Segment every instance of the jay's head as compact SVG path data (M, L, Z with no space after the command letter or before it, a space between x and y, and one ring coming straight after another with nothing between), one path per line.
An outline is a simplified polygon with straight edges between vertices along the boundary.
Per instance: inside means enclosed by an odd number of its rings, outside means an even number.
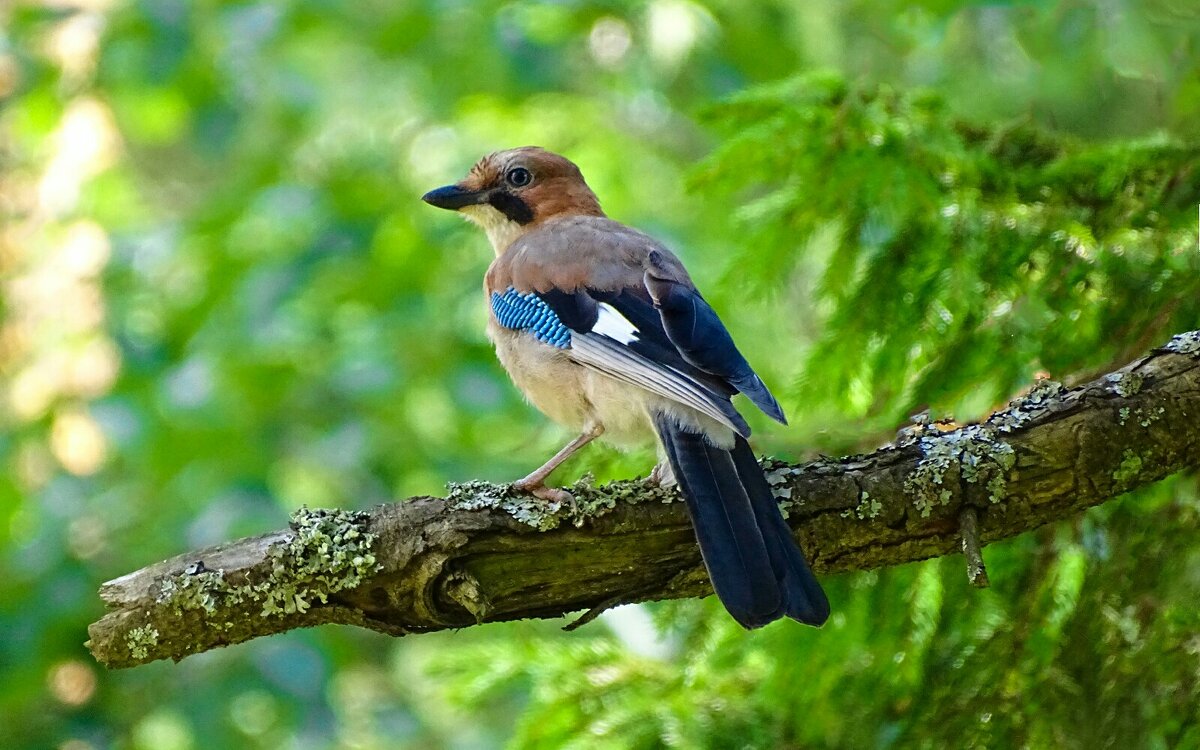
M484 229L498 254L528 229L554 217L577 215L603 215L598 200L586 183L578 167L566 158L537 147L523 147L490 154L482 158L460 182L427 192L421 199L436 207L457 211Z

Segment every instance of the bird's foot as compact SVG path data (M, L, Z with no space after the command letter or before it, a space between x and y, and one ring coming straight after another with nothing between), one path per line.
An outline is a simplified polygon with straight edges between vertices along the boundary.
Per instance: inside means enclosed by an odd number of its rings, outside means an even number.
M517 491L529 494L551 503L555 503L574 510L575 506L575 497L569 492L559 488L548 487L542 480L531 480L527 478L513 482L512 487Z
M666 461L662 461L654 467L647 478L647 482L653 486L659 487L665 489L669 489L673 487L677 484L671 465Z

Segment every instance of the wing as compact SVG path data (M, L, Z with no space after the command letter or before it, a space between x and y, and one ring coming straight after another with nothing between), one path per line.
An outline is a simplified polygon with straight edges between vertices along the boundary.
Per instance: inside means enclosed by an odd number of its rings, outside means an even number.
M630 289L619 292L558 291L520 292L510 287L502 293L491 293L492 311L500 325L510 329L527 331L544 343L564 350L570 358L580 364L694 409L726 425L742 436L749 436L749 426L728 400L733 389L689 364L671 344L661 326L647 325L641 330L630 318L652 323L658 316L645 290ZM624 315L619 307L630 312Z
M583 216L555 220L515 241L489 268L486 286L492 293L494 311L496 298L535 300L555 317L553 323L543 322L547 332L557 324L561 329L559 342L580 363L691 406L745 433L749 430L728 399L740 391L769 416L786 424L781 407L737 348L721 320L696 289L679 260L649 236L604 217ZM531 322L513 314L513 327L519 328Z
M720 378L745 395L766 414L777 421L787 424L782 408L737 348L728 331L713 309L690 283L679 280L673 266L667 263L661 252L654 250L649 253L645 265L644 284L659 314L662 331L684 359L699 369Z

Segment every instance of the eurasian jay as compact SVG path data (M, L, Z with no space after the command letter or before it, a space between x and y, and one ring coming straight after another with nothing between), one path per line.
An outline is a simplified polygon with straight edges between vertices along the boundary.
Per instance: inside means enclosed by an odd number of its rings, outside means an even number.
M566 158L533 146L485 155L460 182L428 192L422 199L431 205L460 212L484 230L497 256L486 273L484 289L489 312L488 332L503 366L531 403L556 422L579 432L579 436L515 486L546 500L568 500L568 493L545 486L547 476L580 448L599 436L622 446L657 437L684 498L714 590L730 614L745 628L759 627L784 616L820 626L829 615L829 602L797 545L747 440L751 429L730 401L739 392L774 420L787 424L780 406L735 345L713 308L701 296L678 258L648 235L607 218L577 166Z

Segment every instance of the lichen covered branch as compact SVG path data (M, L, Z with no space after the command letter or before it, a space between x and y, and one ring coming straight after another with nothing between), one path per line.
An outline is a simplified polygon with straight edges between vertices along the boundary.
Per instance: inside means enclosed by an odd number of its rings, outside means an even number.
M89 647L99 661L114 668L187 655L291 629L329 623L352 624L395 635L588 610L588 617L619 603L711 594L684 508L674 493L635 479L596 487L583 480L572 488L578 502L571 508L550 506L504 487L476 481L454 486L447 498L421 497L360 512L301 510L289 529L185 554L105 583L99 594L111 611L89 627ZM818 574L871 568L950 554L971 537L968 550L1063 518L1181 470L1200 466L1200 332L1189 332L1117 372L1072 389L1045 381L982 423L946 430L928 425L871 454L799 464L765 461L769 480Z

